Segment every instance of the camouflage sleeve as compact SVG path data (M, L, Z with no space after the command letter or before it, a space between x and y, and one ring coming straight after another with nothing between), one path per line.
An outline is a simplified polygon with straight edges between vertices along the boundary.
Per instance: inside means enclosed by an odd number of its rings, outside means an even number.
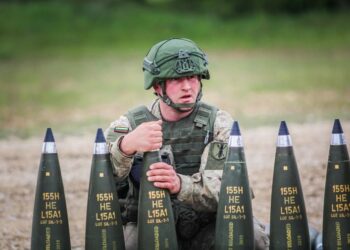
M130 171L132 163L133 157L125 155L120 149L119 145L124 136L125 135L132 130L129 122L126 116L121 116L119 119L111 123L109 127L106 129L105 134L106 139L109 151L111 154L111 159L113 167L114 172L118 178L123 179L127 177Z
M181 180L181 189L177 197L181 201L192 206L195 210L211 212L216 211L218 202L223 167L227 151L227 143L230 131L233 121L231 117L227 112L218 110L214 126L214 140L206 146L202 155L201 162L200 171L190 176L182 175L178 174Z
M230 132L233 122L233 120L231 116L228 112L221 110L219 110L214 124L214 141L219 141L227 143L229 138Z

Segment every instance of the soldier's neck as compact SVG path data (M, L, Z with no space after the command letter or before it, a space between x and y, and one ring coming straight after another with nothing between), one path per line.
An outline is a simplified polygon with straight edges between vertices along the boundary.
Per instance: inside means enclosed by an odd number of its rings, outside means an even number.
M165 120L171 122L175 122L180 120L188 116L192 113L193 109L191 109L185 112L181 112L171 107L166 104L161 100L159 104L160 110L161 115L164 121Z

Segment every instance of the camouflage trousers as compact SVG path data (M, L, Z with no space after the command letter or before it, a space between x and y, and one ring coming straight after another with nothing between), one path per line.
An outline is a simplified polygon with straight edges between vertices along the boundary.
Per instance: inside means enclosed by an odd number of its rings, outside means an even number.
M194 249L203 250L211 250L215 249L214 240L215 242L215 221L203 227L191 240L184 240L178 239L179 250L190 250ZM254 217L254 226L255 250L269 250L269 239L268 235L265 231L265 226L256 219ZM133 222L128 222L124 227L124 235L126 250L137 250L138 236L137 228L137 224Z

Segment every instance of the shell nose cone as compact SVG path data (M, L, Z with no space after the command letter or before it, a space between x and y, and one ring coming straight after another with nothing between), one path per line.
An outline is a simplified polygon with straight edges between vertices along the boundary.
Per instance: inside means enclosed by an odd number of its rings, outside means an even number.
M335 119L332 131L332 134L342 134L343 132L343 130L339 119Z
M95 142L96 143L102 143L106 142L103 132L101 128L100 127L97 131Z
M281 121L281 122L278 135L289 135L289 133L287 125L285 121Z
M236 121L235 120L231 129L230 135L232 136L232 135L236 136L240 136L241 134L238 122Z
M52 129L51 128L47 128L44 140L44 142L55 142L54 137L52 131Z

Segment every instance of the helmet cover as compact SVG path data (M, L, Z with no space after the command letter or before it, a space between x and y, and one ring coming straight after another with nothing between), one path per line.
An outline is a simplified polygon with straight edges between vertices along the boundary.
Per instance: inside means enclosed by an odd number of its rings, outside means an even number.
M183 38L173 38L171 39L162 41L154 45L150 50L145 58L143 63L144 79L144 88L147 89L151 88L156 83L171 78L177 78L189 76L198 75L203 79L209 79L210 77L207 66L208 62L206 55L193 41Z

